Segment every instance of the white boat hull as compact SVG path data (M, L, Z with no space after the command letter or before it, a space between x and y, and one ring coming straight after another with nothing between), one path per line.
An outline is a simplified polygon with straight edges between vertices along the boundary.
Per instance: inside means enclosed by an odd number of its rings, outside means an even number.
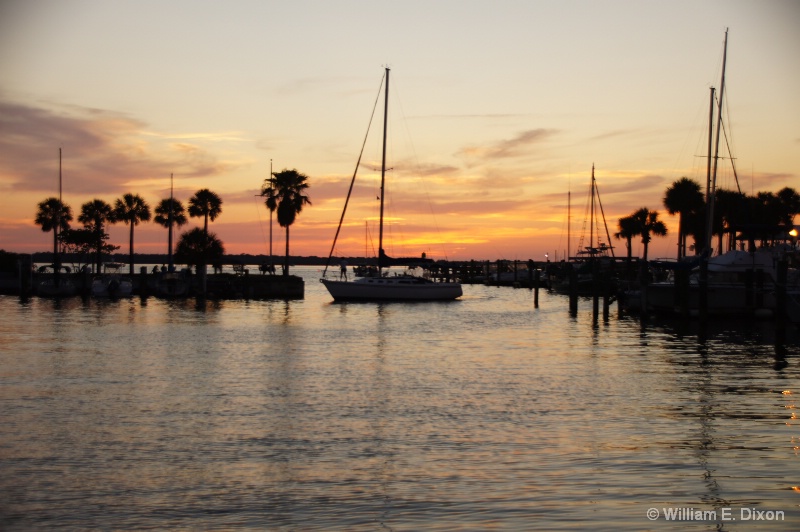
M421 278L409 276L399 276L397 277L370 277L357 279L353 281L340 281L325 279L320 280L326 287L333 298L337 301L436 301L455 300L463 294L460 283L446 282L434 282Z

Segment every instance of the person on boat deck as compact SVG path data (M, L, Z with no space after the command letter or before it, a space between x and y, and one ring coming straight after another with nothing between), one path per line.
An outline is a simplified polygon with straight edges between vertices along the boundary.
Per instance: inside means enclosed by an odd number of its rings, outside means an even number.
M343 279L348 280L347 273L347 261L343 259L340 264L340 279L345 278Z

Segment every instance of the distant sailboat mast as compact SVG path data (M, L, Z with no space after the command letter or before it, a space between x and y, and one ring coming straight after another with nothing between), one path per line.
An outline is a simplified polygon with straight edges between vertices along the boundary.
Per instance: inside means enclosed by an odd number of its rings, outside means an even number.
M568 262L570 258L571 240L571 233L570 229L571 225L571 191L572 190L568 189L568 209L567 232L567 247L566 245L567 253L566 259Z
M274 264L273 263L273 246L272 248L273 240L273 212L274 211L270 210L270 234L269 243L270 265ZM270 183L274 191L274 179L273 170L272 159L270 159Z
M722 124L722 114L725 83L725 75L727 52L728 28L725 33L720 92L717 115L717 126L714 157L713 172L710 176L710 180L707 189L707 195L706 232L705 231L706 240L705 244L707 253L710 257L712 250L712 237L715 201L716 181L717 171L719 156L718 157L719 150L720 132Z

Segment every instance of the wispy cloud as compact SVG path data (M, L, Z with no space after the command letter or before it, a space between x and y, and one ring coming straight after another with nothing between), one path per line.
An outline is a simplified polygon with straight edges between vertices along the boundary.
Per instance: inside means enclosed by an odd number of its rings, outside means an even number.
M459 151L459 155L463 156L469 159L489 160L513 158L526 155L528 150L533 146L541 143L551 138L558 133L558 130L540 128L521 132L514 137L509 139L504 139L488 145L482 146L468 146Z
M125 114L89 108L71 107L53 109L0 100L0 186L20 192L54 192L58 167L58 149L63 148L63 171L65 188L74 193L90 195L115 194L139 180L149 180L157 176L168 176L173 170L192 177L211 177L230 170L233 163L219 161L213 153L203 147L202 143L221 139L242 141L241 137L227 132L222 134L206 133L156 133L147 129L145 123Z

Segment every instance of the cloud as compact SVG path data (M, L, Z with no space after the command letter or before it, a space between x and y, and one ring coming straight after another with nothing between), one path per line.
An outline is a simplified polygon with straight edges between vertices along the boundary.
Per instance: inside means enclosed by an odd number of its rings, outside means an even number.
M203 146L204 142L235 139L241 141L235 134L227 132L219 135L199 133L169 135L147 131L145 123L123 113L74 106L52 109L0 100L0 186L19 192L53 193L57 188L58 164L58 149L62 148L64 190L83 195L116 194L131 187L131 183L167 176L173 171L189 177L211 177L231 170L233 163L218 161L214 154Z
M531 146L541 143L557 134L559 130L539 128L521 132L511 139L506 139L499 141L487 146L470 146L463 148L459 151L459 155L472 159L489 160L512 158L524 155Z

